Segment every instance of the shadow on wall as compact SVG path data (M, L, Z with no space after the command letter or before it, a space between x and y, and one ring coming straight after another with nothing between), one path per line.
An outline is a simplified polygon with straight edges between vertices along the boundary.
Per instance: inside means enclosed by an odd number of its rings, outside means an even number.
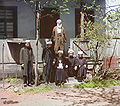
M19 45L19 43L11 42L7 42L11 53L11 55L15 62L18 64L20 63L19 60L20 54L20 50L23 46L24 48L24 43L20 43Z

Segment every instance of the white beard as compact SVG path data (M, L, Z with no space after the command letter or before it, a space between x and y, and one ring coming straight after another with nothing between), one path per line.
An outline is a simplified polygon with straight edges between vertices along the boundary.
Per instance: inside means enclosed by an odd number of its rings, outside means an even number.
M57 26L60 30L62 28L62 24L59 25L58 23Z
M57 24L57 33L61 33L62 28L62 24L58 25L60 24Z

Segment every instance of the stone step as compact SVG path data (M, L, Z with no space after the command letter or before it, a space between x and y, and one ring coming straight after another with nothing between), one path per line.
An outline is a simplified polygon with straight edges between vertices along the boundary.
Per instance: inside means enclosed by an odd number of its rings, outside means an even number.
M77 84L80 84L80 82L79 82L73 77L69 77L67 83L64 84L67 86L68 86L72 87Z

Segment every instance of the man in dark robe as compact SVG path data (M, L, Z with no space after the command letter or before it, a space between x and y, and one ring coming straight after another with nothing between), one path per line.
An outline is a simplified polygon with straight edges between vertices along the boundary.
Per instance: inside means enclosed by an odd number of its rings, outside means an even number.
M28 86L26 85L31 86L32 77L33 71L33 62L34 58L33 51L30 44L30 40L26 40L25 43L25 47L21 48L20 53L20 63L22 66L23 71L22 69L23 75L24 87Z
M63 56L63 50L59 50L58 52L58 56L55 63L56 73L55 79L55 83L56 85L60 85L65 83L68 77L66 70L67 69L69 65L69 61Z
M68 59L70 63L69 67L68 68L68 76L71 77L77 76L77 72L76 74L77 71L75 70L75 66L77 66L77 61L75 57L72 55L74 55L74 51L71 49L69 49L68 54Z
M45 84L49 84L50 81L51 83L54 82L55 74L54 63L55 55L54 51L52 47L52 41L47 41L46 45L47 43L47 47L43 49L42 60L43 60L43 64L44 68L43 66L43 72L44 80Z
M78 69L77 77L78 81L81 81L86 78L87 70L87 62L85 58L83 56L83 52L82 51L78 51L77 63Z

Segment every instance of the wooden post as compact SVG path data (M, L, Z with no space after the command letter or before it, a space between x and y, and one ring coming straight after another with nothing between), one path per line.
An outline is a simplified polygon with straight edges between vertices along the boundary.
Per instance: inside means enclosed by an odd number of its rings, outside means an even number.
M2 51L2 63L3 75L3 89L5 85L4 84L4 74L5 76L4 72L5 74L4 69L5 71L4 66L4 42L3 40Z
M84 13L82 12L80 12L81 16L80 23L80 29L81 37L84 37L84 27L83 29L84 25Z
M38 14L40 13L36 12L36 53L35 66L35 84L37 87L38 83L38 47L39 33L39 19Z
M35 67L35 84L37 87L38 83L38 44L39 38L39 34L40 30L39 32L40 26L40 22L41 14L42 8L41 10L41 5L40 1L36 1L36 17L35 15L36 21L35 19L36 23L35 27L36 29L36 54Z

